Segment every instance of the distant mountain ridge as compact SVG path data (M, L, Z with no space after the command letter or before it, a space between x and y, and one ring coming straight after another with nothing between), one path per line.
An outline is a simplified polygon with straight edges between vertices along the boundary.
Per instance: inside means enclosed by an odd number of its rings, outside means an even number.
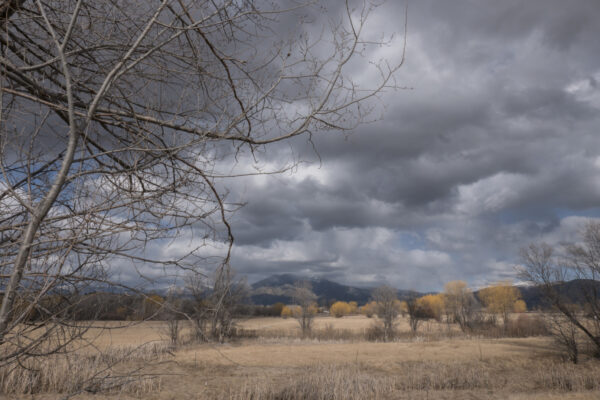
M278 274L259 281L251 285L249 299L251 303L258 305L271 305L278 302L289 304L293 302L293 294L295 282L306 281L310 282L313 291L317 296L320 305L329 305L335 301L355 301L360 305L364 304L371 300L373 288L362 288L345 285L326 279L313 277L309 278L288 274ZM583 287L595 286L600 293L600 281L584 280L579 279L557 284L557 291L569 302L575 304L582 304L586 302L583 296ZM529 310L549 308L541 288L534 286L519 286L518 288ZM408 290L398 290L398 296L399 300L405 300L413 296L420 296L427 294ZM479 298L480 289L473 293Z
M555 287L557 291L566 302L574 304L586 304L588 300L585 297L585 293L594 288L600 294L600 281L581 279L577 279L557 284ZM523 299L530 310L547 308L550 306L544 297L543 291L540 287L532 286L519 287Z
M364 304L371 299L373 288L362 288L344 285L326 279L313 277L309 278L302 277L291 274L279 274L266 278L251 285L250 298L251 302L258 305L269 305L279 302L288 304L292 302L295 283L301 281L307 281L311 284L313 292L317 295L319 304L324 305L328 305L334 301L355 301L360 305ZM398 290L398 295L399 299L405 299L413 295L422 295L420 293L404 290Z

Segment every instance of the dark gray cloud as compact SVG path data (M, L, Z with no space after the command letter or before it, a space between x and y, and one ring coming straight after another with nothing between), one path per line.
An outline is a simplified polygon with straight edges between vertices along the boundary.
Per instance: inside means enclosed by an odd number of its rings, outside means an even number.
M513 276L519 248L534 239L556 243L574 238L585 217L600 216L600 87L600 8L595 1L460 1L429 1L410 2L407 64L397 75L398 83L412 89L386 92L380 100L386 109L384 118L346 135L330 132L313 136L318 155L305 139L269 149L259 156L264 168L282 166L290 157L304 161L294 173L237 179L226 182L232 200L247 202L232 218L236 242L233 267L253 280L275 273L287 272L323 276L347 283L369 285L387 282L406 289L437 290L450 279L464 279L475 285ZM369 35L382 28L387 32L402 31L404 4L389 4L375 14ZM402 41L398 39L373 57L399 54Z

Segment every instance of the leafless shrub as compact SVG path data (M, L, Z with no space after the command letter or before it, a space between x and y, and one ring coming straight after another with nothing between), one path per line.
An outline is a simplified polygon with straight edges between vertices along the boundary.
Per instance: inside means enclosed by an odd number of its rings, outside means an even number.
M312 329L312 323L315 316L317 314L318 308L316 304L317 296L313 293L311 283L309 281L296 282L292 300L298 305L298 312L294 313L293 315L298 321L300 325L301 331L303 337L310 337Z
M168 292L165 300L162 305L160 315L159 313L160 319L164 320L166 325L164 330L172 347L176 347L180 341L180 337L182 324L181 320L184 316L182 308L182 291L175 287L171 287Z
M191 309L186 313L192 324L195 340L199 342L208 340L207 327L210 317L209 297L210 295L209 286L206 277L202 274L198 272L191 272L186 275L185 283L185 287L192 297L191 302Z
M196 272L188 273L186 280L186 289L191 295L191 310L187 313L181 312L179 316L183 316L191 322L194 329L195 336L197 341L204 341L213 340L221 342L236 335L233 318L235 309L247 295L247 289L245 281L236 279L234 273L228 268L218 268L212 281L202 274Z
M534 315L520 314L514 319L509 319L508 322L501 327L495 326L490 328L486 331L480 333L485 337L493 337L497 338L504 337L511 337L522 338L536 336L548 336L550 333L546 320L540 315Z
M409 324L413 333L416 333L419 323L429 318L428 317L425 312L419 299L413 296L406 301L406 311L408 315L409 319Z
M170 343L172 347L176 347L180 340L180 331L181 321L175 317L170 317L165 321L166 325L166 332L168 336Z
M447 319L448 323L454 322L459 324L460 327L463 332L467 332L471 330L478 317L478 306L472 292L464 281L450 281L445 286L444 297Z
M569 358L576 363L578 350L576 330L594 347L594 353L600 355L600 265L598 261L600 257L600 222L589 222L585 227L581 235L581 243L567 245L560 249L562 253L547 244L532 244L525 248L521 249L521 258L522 262L521 277L540 288L547 302L564 317L561 321L554 317L552 325L552 332L567 351ZM579 300L583 305L585 312L580 312L579 307L574 307L571 301L561 287L571 280L576 280Z
M366 331L364 336L367 341L379 342L380 341L393 340L393 337L387 336L386 339L386 334L384 328L379 324L372 324Z
M572 363L577 364L579 360L581 339L578 335L579 331L573 322L562 313L550 313L547 317L549 327L549 331L553 336L556 342L563 351L567 359L571 361ZM576 311L570 311L575 315Z
M372 299L377 305L376 310L377 314L383 325L383 337L384 341L389 341L393 339L394 335L396 319L400 312L400 305L397 298L397 290L389 286L385 285L374 290L372 294Z
M513 337L547 336L549 333L548 327L543 317L539 315L535 315L519 314L515 320L509 320L507 332L507 335Z

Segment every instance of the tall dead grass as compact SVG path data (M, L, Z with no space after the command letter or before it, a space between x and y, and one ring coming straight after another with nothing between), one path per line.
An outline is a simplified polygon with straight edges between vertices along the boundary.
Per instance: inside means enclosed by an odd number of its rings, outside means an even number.
M229 394L229 400L294 400L305 399L324 400L345 399L349 400L372 399L381 399L394 390L394 383L392 378L381 376L374 376L359 369L350 367L338 367L331 365L304 369L300 371L285 382L275 385L271 385L263 381L254 383L246 383L239 390Z
M485 390L500 390L517 393L542 391L575 392L600 390L600 364L595 363L585 366L576 366L569 364L546 362L531 362L521 365L508 361L495 364L487 362L447 363L428 361L398 362L392 374L366 368L360 365L320 365L299 369L285 380L276 383L263 381L246 382L241 388L228 392L229 400L302 400L306 399L331 400L388 399L401 392Z
M161 377L144 373L143 369L131 367L127 369L127 364L135 363L142 365L150 361L159 360L167 355L169 347L162 343L152 343L135 347L115 347L101 352L87 353L83 352L51 355L44 357L27 359L19 363L0 367L0 393L15 394L55 393L102 392L120 392L138 395L161 389Z

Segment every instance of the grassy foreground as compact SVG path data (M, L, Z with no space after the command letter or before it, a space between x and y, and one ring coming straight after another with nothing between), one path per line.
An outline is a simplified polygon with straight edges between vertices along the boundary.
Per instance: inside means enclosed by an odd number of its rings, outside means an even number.
M405 335L393 343L366 342L360 335L372 326L373 320L360 316L338 318L322 317L315 320L315 331L323 333L312 339L298 339L296 321L277 318L258 318L240 322L240 326L258 336L226 344L187 344L173 352L165 345L161 322L150 322L123 329L93 332L98 347L120 355L130 350L127 363L118 367L133 378L128 385L99 393L89 390L70 398L79 399L308 399L595 399L600 398L600 363L593 359L584 359L577 365L564 361L551 338L542 337L490 339L467 337L458 333L455 328L433 323L420 327L421 333L416 336ZM9 398L32 399L63 399L65 394L13 395ZM93 359L93 352L89 348L78 360ZM55 363L48 368L70 368L66 365ZM406 321L400 321L399 331L405 330Z

